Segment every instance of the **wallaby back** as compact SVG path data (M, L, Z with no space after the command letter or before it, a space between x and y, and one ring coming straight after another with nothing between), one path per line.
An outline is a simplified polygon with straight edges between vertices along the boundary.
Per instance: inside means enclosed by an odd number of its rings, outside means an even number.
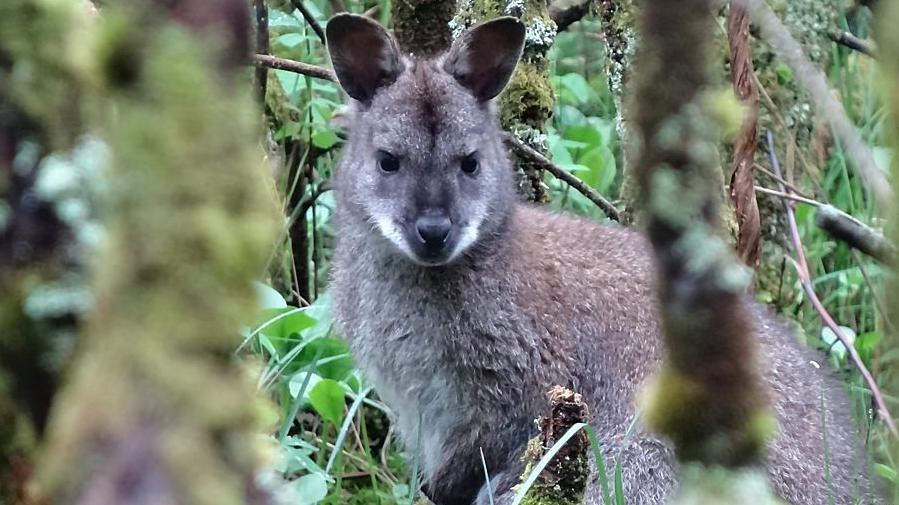
M491 99L503 88L520 53L524 33L518 22L507 18L473 28L443 58L416 61L401 58L390 35L374 22L345 14L328 25L329 46L337 75L352 100L350 136L336 177L337 233L332 285L337 321L362 369L395 414L398 431L408 449L420 460L426 477L426 493L438 505L488 504L481 450L498 504L508 504L522 469L521 456L528 438L536 433L534 419L547 409L547 390L558 384L585 395L607 461L621 462L626 500L637 505L661 503L675 485L676 464L670 444L635 426L635 395L642 382L657 369L663 352L653 289L653 269L647 244L639 234L549 212L516 202L512 167L504 151ZM797 345L789 332L762 308L753 304L760 366L769 384L781 432L772 449L768 469L779 494L793 504L848 504L866 496L865 462L856 439L845 396L838 383L812 363L816 356ZM594 481L588 491L588 503L601 503Z

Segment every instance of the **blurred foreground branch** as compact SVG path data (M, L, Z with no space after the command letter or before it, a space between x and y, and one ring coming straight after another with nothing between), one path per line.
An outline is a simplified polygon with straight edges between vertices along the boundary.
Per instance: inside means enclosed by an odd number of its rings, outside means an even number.
M111 153L106 239L97 264L93 292L96 303L68 383L55 403L35 486L49 503L105 505L136 504L234 505L271 503L256 477L261 461L256 442L261 426L254 385L231 358L238 328L252 316L256 299L251 280L262 265L276 228L276 212L258 145L258 115L248 86L242 86L240 73L248 53L250 17L244 0L155 2L135 0L105 7L96 32L109 35L84 54L98 58L90 81L98 85L90 101L92 126ZM16 0L25 7L31 0Z
M709 92L709 62L714 22L714 0L648 0L641 3L640 32L641 40L633 82L637 85L631 124L642 148L632 167L645 210L659 281L658 293L667 358L642 399L646 425L672 440L681 463L680 482L674 503L770 504L776 502L758 465L763 460L773 421L755 362L752 323L743 298L751 276L716 233L719 209L714 177L718 162L715 150L717 106Z

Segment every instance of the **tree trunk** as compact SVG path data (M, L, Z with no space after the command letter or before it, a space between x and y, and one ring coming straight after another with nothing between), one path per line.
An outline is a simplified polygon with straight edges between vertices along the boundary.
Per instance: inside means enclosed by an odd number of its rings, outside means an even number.
M878 26L879 48L882 55L883 76L886 104L891 112L891 128L886 129L888 137L895 151L899 153L899 32L896 28L899 21L899 2L882 2L877 5L878 17L882 20ZM886 380L885 392L895 397L899 396L899 370L894 357L890 366L884 366L882 375ZM899 206L894 201L891 209L887 209L892 220L890 225L895 243L899 244ZM887 336L887 341L883 347L883 357L899 352L899 335L895 331ZM899 453L899 440L886 434L885 449L887 453L884 460L889 461ZM885 503L899 503L899 481L894 479L887 490ZM899 282L894 278L892 284L893 314L899 314ZM894 156L892 162L893 186L899 195L899 156ZM899 268L894 259L893 269Z
M460 3L459 11L450 24L454 37L477 23L501 16L516 16L527 26L524 54L508 86L499 99L501 123L503 127L525 143L542 153L546 152L546 126L553 113L554 95L550 79L550 63L547 54L555 39L556 27L549 14L546 0L513 0L507 1L476 0ZM530 201L547 202L549 198L541 169L535 163L519 159L518 164L524 175L520 184L521 193Z
M257 145L258 119L249 87L239 79L249 50L249 15L244 0L155 2L135 1L107 6L96 30L105 35L92 50L77 54L95 61L84 65L96 73L76 75L67 84L89 83L95 85L89 98L91 125L111 154L105 245L96 264L95 301L76 363L52 413L35 487L49 504L220 504L269 503L255 478L260 457L254 449L260 428L255 388L231 357L240 323L246 323L255 311L255 294L251 282L263 265L276 230L277 214ZM32 16L45 15L33 5L67 5L21 0L14 3ZM36 46L35 34L12 29L20 44ZM69 11L65 24L80 25Z
M449 24L456 10L456 2L452 0L392 0L392 10L393 30L403 52L413 54L420 57L433 56L449 48L452 41L452 36Z

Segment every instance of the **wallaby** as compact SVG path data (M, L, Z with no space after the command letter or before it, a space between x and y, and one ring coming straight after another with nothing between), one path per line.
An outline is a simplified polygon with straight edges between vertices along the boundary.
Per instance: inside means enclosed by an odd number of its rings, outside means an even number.
M444 55L429 59L404 58L392 36L375 21L343 13L327 24L328 49L339 83L352 100L348 114L349 135L336 176L336 238L332 284L336 320L361 368L396 415L395 424L407 449L421 462L427 494L436 505L488 505L481 449L497 504L509 504L522 469L521 457L527 440L536 433L534 420L548 409L547 390L560 384L584 395L606 459L621 462L625 498L633 505L661 504L676 484L676 461L670 444L635 426L635 396L642 382L657 369L663 352L653 290L654 273L647 242L636 232L553 213L518 201L514 169L507 155L492 100L504 89L522 52L526 29L515 18L500 18L469 29ZM815 365L816 355L799 346L786 328L754 303L760 372L767 380L781 432L771 448L767 470L779 495L792 504L849 504L866 495L865 462L841 385ZM594 481L588 488L586 503L602 502Z

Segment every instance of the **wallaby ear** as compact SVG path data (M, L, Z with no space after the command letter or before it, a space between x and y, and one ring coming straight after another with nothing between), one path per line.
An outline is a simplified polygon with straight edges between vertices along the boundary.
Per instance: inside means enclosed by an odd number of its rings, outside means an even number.
M341 86L352 98L365 103L369 102L379 88L392 84L401 72L402 68L398 46L392 36L378 23L366 17L352 14L338 14L329 21L326 28L327 45L335 74Z
M481 101L487 101L497 96L509 81L523 50L525 34L525 26L518 19L511 17L501 17L473 27L459 38L450 50L444 63L444 70L453 75L460 84L467 88Z

